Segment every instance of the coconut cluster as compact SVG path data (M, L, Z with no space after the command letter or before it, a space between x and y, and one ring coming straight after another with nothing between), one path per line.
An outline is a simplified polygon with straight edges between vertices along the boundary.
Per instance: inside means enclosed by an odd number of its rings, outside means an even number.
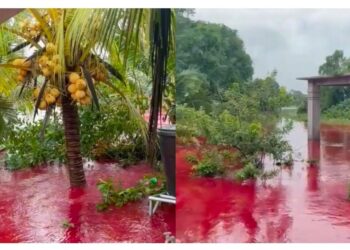
M52 88L48 87L50 88L45 89L44 94L41 100L39 105L39 109L44 110L46 110L49 105L58 104L60 104L60 92L57 88L53 87ZM34 101L35 100L37 100L38 96L39 98L40 88L35 88L33 92Z
M107 73L108 75L106 68L101 64L99 64L92 72L92 77L97 81L106 81L107 77Z
M25 20L19 23L21 32L25 35L25 36L30 38L33 39L39 35L41 30L41 27L39 23L35 23L31 22L28 18L28 20Z
M79 77L81 76L77 73L74 72L69 75L69 80L68 91L71 95L71 98L78 103L82 105L87 105L91 104L91 99L89 91L88 91L86 82L83 78Z
M60 57L57 53L57 47L52 43L47 43L46 48L46 53L41 56L40 56L38 61L41 72L45 77L49 77L62 71L62 67L60 61Z
M31 66L31 61L26 61L26 59L15 59L12 63L12 65L22 67L22 68L18 70L18 74L17 79L18 82L23 82L28 73L29 69Z

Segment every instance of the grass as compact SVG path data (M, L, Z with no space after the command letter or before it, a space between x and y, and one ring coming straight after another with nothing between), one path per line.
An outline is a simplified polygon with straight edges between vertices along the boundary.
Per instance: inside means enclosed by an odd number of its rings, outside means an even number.
M330 118L324 117L321 113L321 122L322 124L337 125L350 125L350 118ZM285 117L293 119L297 121L306 122L307 122L307 113L286 112L285 112L283 114L284 118Z
M350 125L350 119L342 118L326 118L322 117L321 119L321 123L325 124L338 125Z

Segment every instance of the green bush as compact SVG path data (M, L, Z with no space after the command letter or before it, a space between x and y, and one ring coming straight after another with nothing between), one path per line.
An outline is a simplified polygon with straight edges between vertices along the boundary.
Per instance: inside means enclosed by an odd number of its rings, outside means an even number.
M89 108L81 108L80 113L81 152L83 157L90 159L111 159L120 161L123 164L128 165L145 158L145 146L142 134L141 126L145 126L145 122L134 119L125 104L115 101L112 105L102 104L100 111L93 111ZM31 123L22 119L17 119L8 130L2 146L6 149L5 162L7 169L14 170L33 166L54 161L64 162L65 158L65 149L63 127L62 121L58 119L50 121L46 127L44 136L41 139L42 121Z
M198 158L193 154L187 154L185 157L186 161L191 164L194 165L198 164Z
M347 99L337 104L332 106L323 112L323 117L327 119L350 119L350 99Z
M193 169L196 175L208 177L211 177L223 174L224 167L223 163L223 159L221 155L215 150L213 151L204 152L203 159L199 161L197 165L194 165Z
M180 137L182 135L189 136L204 136L210 144L219 145L228 145L238 150L241 158L245 160L249 160L256 165L261 165L265 155L270 155L275 161L282 162L291 155L291 147L286 139L284 139L284 135L292 128L292 124L288 120L279 126L271 123L267 129L267 125L263 126L262 122L258 121L248 121L240 120L238 116L234 116L227 110L225 110L215 116L210 115L201 110L197 111L182 105L177 105L177 127L183 132L176 134ZM188 131L187 135L184 131Z
M125 189L121 187L121 182L116 188L111 180L100 180L97 185L98 190L100 191L102 196L102 200L96 207L98 211L103 211L113 205L117 207L121 207L130 202L133 202L141 199L146 196L162 193L166 190L165 183L165 178L161 175L155 176L145 176L134 186Z
M261 175L262 171L253 164L249 162L241 169L236 172L235 171L234 178L239 181L243 181L249 179L256 179Z
M194 137L203 136L209 139L214 133L213 129L214 129L211 116L207 114L202 110L196 110L192 108L182 105L177 105L176 108L177 130L177 136L182 137Z
M113 104L106 104L101 106L100 111L93 111L89 108L82 108L80 112L81 130L81 147L83 156L92 159L109 158L107 159L122 160L125 162L131 163L145 158L145 145L141 127L145 128L146 124L144 120L138 120L131 115L127 106L118 99L113 99Z
M33 166L57 160L60 162L64 161L65 154L63 130L61 128L58 124L49 124L46 130L45 136L41 139L40 138L41 129L42 125L41 122L29 123L21 120L9 130L4 143L4 147L6 148L5 163L6 168L10 170L15 170Z

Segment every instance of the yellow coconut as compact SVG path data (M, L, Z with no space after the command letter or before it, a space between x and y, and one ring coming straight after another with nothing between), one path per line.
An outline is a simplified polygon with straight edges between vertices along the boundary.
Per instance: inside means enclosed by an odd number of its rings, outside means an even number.
M77 97L74 92L72 95L71 93L71 98L76 101L79 99Z
M77 87L76 84L70 84L68 87L68 91L72 94L76 92L77 91Z
M49 93L56 98L60 95L60 91L56 88L52 88Z
M47 63L47 66L51 69L49 70L53 70L53 69L55 65L55 63L49 60Z
M31 30L29 34L30 34L30 37L36 37L37 35L37 30L36 32L33 28L33 30Z
M35 23L33 26L33 27L36 31L40 31L41 30L41 26L40 23Z
M23 20L22 22L19 22L19 26L21 29L25 28L26 24Z
M97 79L95 80L101 81L105 81L106 79L106 75L103 73L98 73L97 75Z
M23 64L24 60L25 59L16 59L11 63L15 66L21 66Z
M58 64L60 61L60 56L59 55L55 55L52 57L52 61L56 64Z
M39 105L39 109L44 110L47 108L47 104L45 100L41 100Z
M31 61L27 60L23 60L22 65L23 66L28 68L31 67Z
M27 71L22 69L19 71L19 75L20 75L24 77L27 75Z
M83 97L85 98L80 99L80 103L84 105L90 105L91 103L91 98L88 96Z
M56 99L53 95L49 94L46 94L45 96L45 100L49 105L55 103Z
M70 74L69 77L69 82L72 83L76 83L76 81L80 79L80 78L79 74L78 74L74 72Z
M49 68L45 67L43 69L42 67L42 72L45 77L47 77L51 75L51 70L50 72Z
M85 90L86 88L86 82L82 79L78 79L75 84L77 85L78 90Z
M52 54L56 52L56 46L52 43L47 43L46 48L46 52L50 54Z
M40 57L39 60L39 64L42 65L46 65L48 61L49 60L47 56L44 55Z
M38 98L40 92L40 88L35 88L33 92L33 94L34 98Z
M83 98L87 95L86 94L85 92L81 90L77 90L75 94L75 96L79 99Z
M20 82L24 81L25 77L21 75L18 75L17 77L17 81Z
M56 73L60 73L62 70L62 66L58 64L56 64L55 66L54 64L53 71Z

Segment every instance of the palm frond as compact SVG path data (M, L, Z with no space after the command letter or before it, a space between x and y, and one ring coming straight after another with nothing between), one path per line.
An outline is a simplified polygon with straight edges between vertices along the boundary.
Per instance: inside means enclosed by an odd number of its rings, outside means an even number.
M149 159L152 164L155 161L156 153L153 149L155 148L157 135L158 118L161 113L163 96L167 81L167 65L168 61L171 37L172 21L171 9L157 9L152 11L150 22L150 38L151 42L150 53L150 61L152 69L152 94L150 107L149 128L148 132L149 140L149 147L152 151L149 154Z

